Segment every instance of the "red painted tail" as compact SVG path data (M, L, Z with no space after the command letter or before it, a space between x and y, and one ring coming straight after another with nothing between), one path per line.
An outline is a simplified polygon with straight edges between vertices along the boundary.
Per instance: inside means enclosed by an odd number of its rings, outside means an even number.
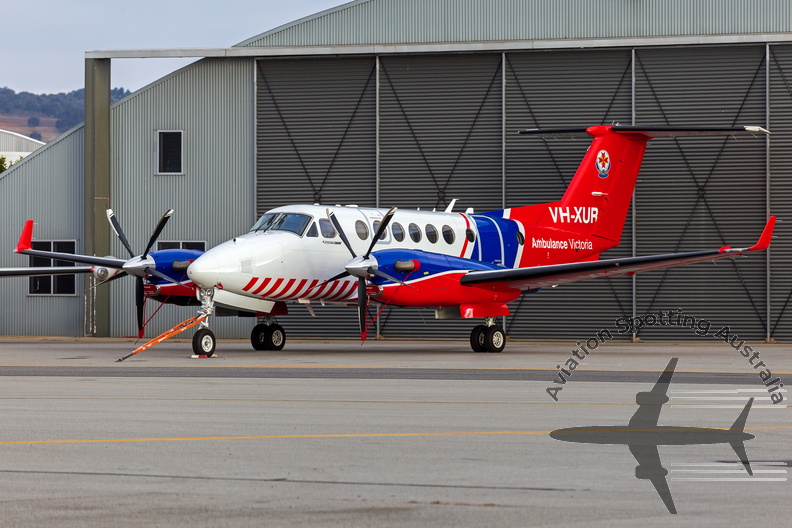
M643 133L614 131L612 126L594 126L585 130L594 138L563 197L557 202L517 208L512 209L510 217L536 227L547 228L570 235L592 237L602 241L601 249L615 246L620 240L636 181L642 162L647 142L651 137Z

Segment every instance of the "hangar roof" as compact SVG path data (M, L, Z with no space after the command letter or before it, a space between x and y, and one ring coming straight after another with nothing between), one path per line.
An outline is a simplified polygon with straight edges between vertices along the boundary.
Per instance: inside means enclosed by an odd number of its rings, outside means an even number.
M4 130L0 130L0 152L30 153L44 145L44 143L26 136L13 132Z
M355 0L276 28L239 43L235 47L282 47L444 43L566 39L573 40L690 36L749 35L784 33L792 31L792 2L786 0L437 0Z

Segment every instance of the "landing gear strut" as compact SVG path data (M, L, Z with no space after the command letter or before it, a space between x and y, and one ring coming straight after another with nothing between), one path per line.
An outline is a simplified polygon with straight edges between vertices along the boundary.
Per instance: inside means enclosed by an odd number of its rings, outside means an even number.
M506 340L505 332L502 326L495 324L495 318L491 317L486 319L486 324L475 326L470 334L470 342L472 350L478 353L482 352L499 353L505 348Z
M200 291L201 308L198 313L206 316L200 323L200 329L193 335L192 344L193 351L196 356L213 356L216 348L216 339L214 333L208 328L208 316L212 314L214 310L214 304L213 299L214 293L214 289Z
M275 324L273 318L267 317L267 323L256 324L251 333L251 344L255 350L269 350L278 351L283 349L286 341L286 333L282 326Z

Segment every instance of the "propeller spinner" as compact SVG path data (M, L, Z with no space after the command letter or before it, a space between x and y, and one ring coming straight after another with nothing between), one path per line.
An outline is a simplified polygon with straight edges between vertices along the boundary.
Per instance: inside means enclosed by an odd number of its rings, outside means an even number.
M117 218L112 210L106 210L108 220L112 228L131 258L123 263L123 271L109 280L115 280L125 275L131 275L136 277L135 301L139 337L143 336L144 327L143 316L145 299L144 288L144 277L153 276L166 281L174 283L179 283L167 275L156 270L156 261L148 254L175 210L170 209L165 212L158 222L152 234L142 255L136 255L132 249Z
M377 260L371 253L375 245L385 231L397 209L395 206L387 212L374 235L370 244L364 255L358 256L352 247L340 223L332 211L327 210L328 217L338 233L341 239L353 258L345 266L345 271L329 279L325 283L349 276L358 277L358 310L359 326L362 340L366 340L366 312L368 297L366 289L367 285L366 279L373 275L402 284L403 282L379 270Z

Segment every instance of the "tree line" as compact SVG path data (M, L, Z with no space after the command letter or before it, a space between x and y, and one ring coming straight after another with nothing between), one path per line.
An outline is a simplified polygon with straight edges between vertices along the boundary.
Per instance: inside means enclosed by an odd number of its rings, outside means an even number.
M75 90L69 93L47 94L34 94L27 92L18 92L3 86L0 90L0 114L33 113L46 117L52 117L57 119L56 126L61 133L84 121L84 89ZM129 95L130 91L123 88L112 88L111 93L111 103Z

